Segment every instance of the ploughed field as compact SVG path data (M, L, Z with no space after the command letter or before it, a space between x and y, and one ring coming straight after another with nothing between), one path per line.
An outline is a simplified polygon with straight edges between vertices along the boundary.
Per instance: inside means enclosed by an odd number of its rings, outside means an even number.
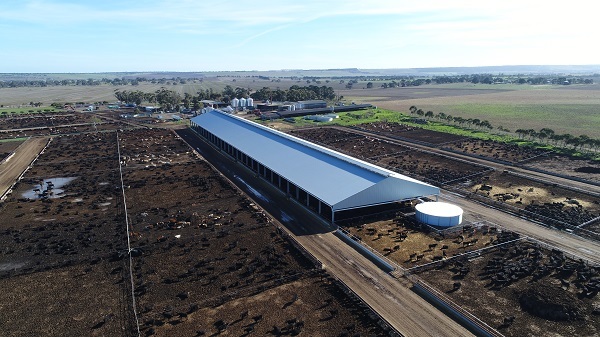
M600 266L590 265L586 262L568 257L558 250L543 247L536 243L523 239L496 246L472 255L466 255L446 260L411 271L427 284L434 287L441 296L450 300L506 336L544 336L550 334L554 336L597 336L600 332Z
M367 336L382 335L383 331L356 299L344 293L335 281L302 254L286 235L282 234L266 215L200 158L172 132L161 129L138 129L119 132L103 132L54 137L1 206L0 245L0 286L7 291L0 292L0 319L3 323L2 334L8 336L30 336L96 335L111 336L137 335L137 326L133 308L133 298L142 335L168 336L253 335ZM118 163L122 164L123 190Z
M292 130L291 134L308 140L414 178L465 194L491 205L515 212L560 228L585 225L577 229L581 234L598 238L598 225L594 222L585 224L600 217L600 198L581 190L570 189L546 182L496 171L491 168L461 160L445 155L424 151L377 138L377 135L368 136L354 132L350 129L344 130L322 127L318 128ZM514 158L523 153L519 147L514 155L508 156Z

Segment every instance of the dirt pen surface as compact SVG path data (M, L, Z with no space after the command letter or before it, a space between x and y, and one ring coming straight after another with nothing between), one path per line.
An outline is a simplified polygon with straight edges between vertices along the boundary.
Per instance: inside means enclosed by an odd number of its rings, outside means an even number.
M22 144L24 140L17 140L13 141L8 141L0 142L0 162L3 161L12 153Z
M525 166L548 171L589 181L600 182L600 162L587 160L575 159L563 156L553 155L539 157L526 163Z
M418 225L412 217L401 217L394 219L344 227L354 238L359 240L402 268L408 269L463 254L486 247L513 240L519 236L515 233L499 231L496 226L484 225L468 225L445 232L439 232L432 231Z
M526 240L521 240L502 245L476 256L457 258L446 260L413 272L448 298L506 336L597 336L600 331L600 266L593 266L566 256L560 251L547 249Z
M563 229L565 225L579 226L600 216L600 199L583 191L579 191L534 180L521 176L499 172L487 167L452 158L451 153L447 156L415 149L380 139L375 135L371 136L355 133L351 129L343 130L324 127L293 130L291 134L392 170L436 185L450 188L489 204L528 216ZM510 153L511 146L505 146L502 150L507 158L529 158L538 154L517 147ZM482 142L478 151L490 151L494 143ZM599 234L597 222L585 226L586 230ZM566 168L574 161L563 162Z
M334 280L317 268L272 224L270 219L200 158L170 131L139 129L120 132L105 132L55 137L1 206L0 247L0 286L8 291L0 292L0 318L3 336L25 336L36 335L119 336L138 335L133 309L132 284L141 335L175 336L248 335L377 336L384 332L354 298L344 293ZM119 147L123 169L123 179L130 229L127 233L119 166ZM128 268L131 254L133 269ZM128 237L132 250L128 255Z
M371 137L352 132L350 129L347 131L329 128L308 129L294 130L291 134L323 145L358 158L363 159L397 172L420 178L425 181L437 184L447 183L463 177L487 171L489 169L482 166L419 150L379 139L375 136Z
M426 144L446 150L462 154L515 164L519 164L536 169L595 182L600 181L600 163L556 154L548 151L527 146L520 146L516 144L508 144L490 140L473 139L466 137L439 132L393 122L378 122L376 123L367 123L355 126L354 128L374 133L374 137L378 135ZM341 143L347 140L357 139L355 134L349 134L343 135L343 131L328 128L329 135L317 135L317 131L312 133L307 129L303 129L305 137L324 144L330 144L332 139L335 139L335 143Z
M398 123L382 122L378 122L376 123L368 123L359 125L358 128L368 131L377 133L385 136L406 138L411 140L428 143L433 145L437 145L450 142L466 139L466 137L428 130L416 127Z
M442 148L465 154L468 154L507 162L515 164L543 156L548 155L548 151L536 149L532 147L525 146L521 146L514 144L509 144L488 140L467 139L444 144Z
M485 176L475 177L471 180L464 182L462 186L477 195L484 196L495 203L534 213L539 216L557 221L556 226L563 227L560 223L576 226L581 225L600 216L600 199L583 192L572 190L559 186L539 182L509 173L495 171Z
M6 139L22 137L41 136L47 136L63 134L73 134L86 132L107 131L112 131L120 129L132 128L123 122L112 119L106 119L102 115L90 113L78 113L66 114L62 112L55 113L43 113L25 116L0 118L0 139Z

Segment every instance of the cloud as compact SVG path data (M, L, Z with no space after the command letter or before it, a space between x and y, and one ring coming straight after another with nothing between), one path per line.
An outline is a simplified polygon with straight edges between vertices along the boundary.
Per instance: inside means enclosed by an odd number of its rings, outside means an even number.
M63 40L78 49L77 43L95 46L80 53L82 58L97 58L101 64L104 58L108 65L130 66L113 50L124 50L132 46L143 46L153 51L132 57L131 63L154 62L156 69L178 66L193 68L200 62L203 67L226 69L232 64L247 64L247 69L297 68L309 63L311 68L343 66L348 67L397 67L421 65L427 60L428 65L483 63L511 58L515 63L519 60L548 60L550 55L561 54L566 63L577 62L585 55L580 50L590 50L596 39L595 10L585 1L553 2L538 0L513 0L491 1L467 0L327 0L144 0L1 0L0 5L0 27L11 34L0 35L0 43L10 46L15 54L34 51L36 56L43 52L65 53ZM238 49L267 40L269 50L294 50L284 55L267 52L248 53ZM0 55L0 61L5 64L35 62L28 59L15 58L8 62L6 56ZM188 53L201 56L201 62L190 56L188 65L174 63ZM341 55L339 50L349 45L366 47ZM212 56L204 52L207 46L218 53ZM56 57L56 63L71 56Z

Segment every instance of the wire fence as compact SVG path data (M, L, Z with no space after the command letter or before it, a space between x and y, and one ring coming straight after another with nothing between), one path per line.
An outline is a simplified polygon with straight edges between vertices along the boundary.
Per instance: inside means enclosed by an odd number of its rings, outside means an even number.
M340 279L332 275L330 275L332 278L338 285L344 293L352 297L356 300L360 302L364 307L368 309L370 318L375 320L379 323L380 327L386 331L390 337L400 337L405 336L394 327L384 318L371 306L366 302L344 282Z
M130 239L130 226L126 200L125 187L123 177L123 173L120 147L119 132L116 132L117 148L118 152L119 170L121 186L122 195L123 199L123 205L125 220L126 228L127 244L129 264L129 273L131 288L132 307L134 315L136 326L138 336L141 336L140 325L137 311L137 307L135 293L135 289L133 271L133 260L131 244Z

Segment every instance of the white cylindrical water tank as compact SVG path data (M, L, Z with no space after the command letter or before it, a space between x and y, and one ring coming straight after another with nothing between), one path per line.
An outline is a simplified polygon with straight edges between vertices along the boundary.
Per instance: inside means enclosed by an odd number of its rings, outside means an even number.
M419 222L438 227L451 227L462 223L463 210L458 206L442 202L426 202L415 205L416 213L416 218Z
M247 102L246 98L244 98L242 97L239 101L239 107L245 107L247 106Z
M238 107L239 105L240 100L236 98L233 98L230 103L232 104L230 105L234 108Z
M247 97L247 101L246 103L248 107L252 107L254 106L253 102L253 98L249 97L248 99Z

